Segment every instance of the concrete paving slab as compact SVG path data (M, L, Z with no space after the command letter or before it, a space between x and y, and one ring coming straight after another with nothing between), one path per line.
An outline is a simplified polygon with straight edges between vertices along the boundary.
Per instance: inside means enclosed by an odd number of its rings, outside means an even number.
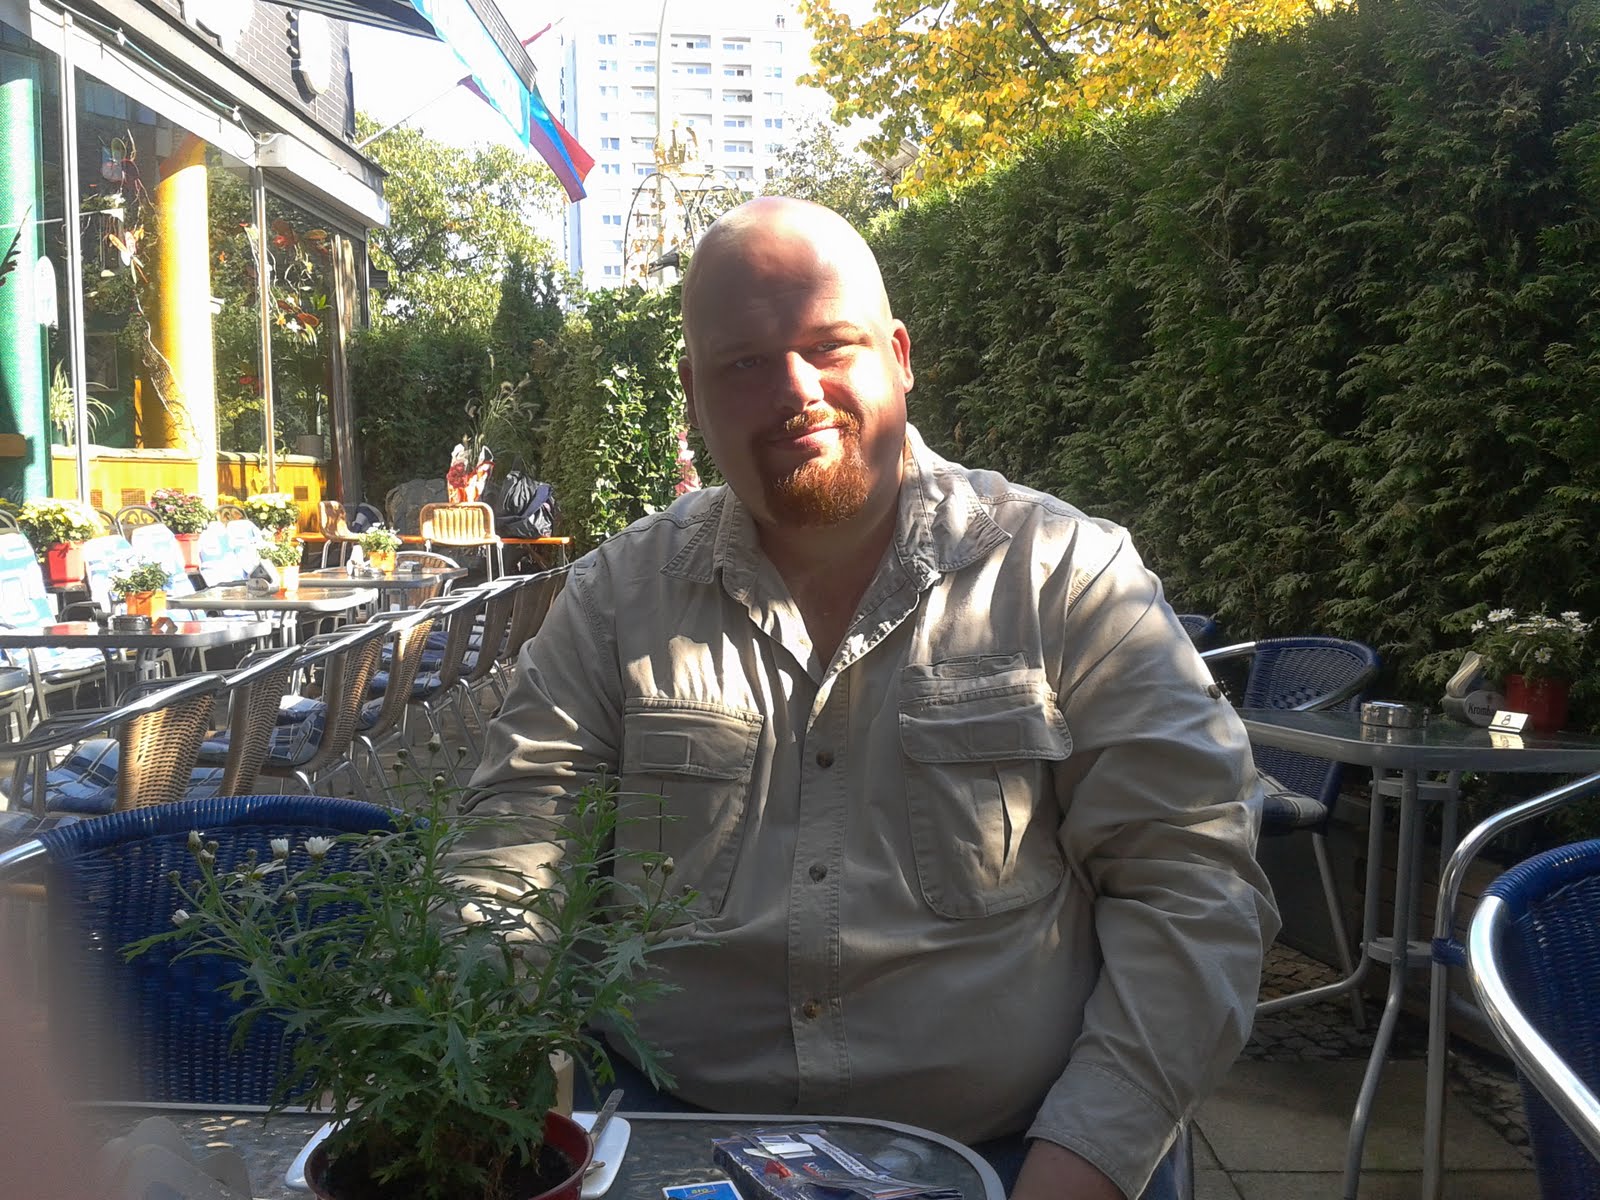
M1359 1060L1310 1063L1242 1061L1237 1062L1216 1093L1201 1107L1195 1123L1224 1169L1237 1176L1240 1172L1338 1172L1343 1169L1348 1125L1365 1064ZM1425 1065L1421 1060L1388 1063L1379 1089L1374 1120L1368 1131L1363 1167L1366 1172L1420 1171ZM1449 1109L1445 1160L1449 1170L1529 1172L1520 1154L1482 1120L1455 1102Z
M1235 1173L1233 1183L1241 1200L1337 1200L1341 1195L1342 1175L1338 1173L1314 1172L1290 1173ZM1447 1173L1444 1200L1539 1200L1537 1187L1531 1172L1464 1171ZM1364 1173L1359 1200L1415 1200L1421 1192L1421 1172L1390 1172L1386 1173ZM1197 1200L1204 1198L1197 1175Z
M1195 1193L1194 1200L1243 1200L1226 1172L1221 1170L1198 1168L1195 1173Z
M1203 1170L1220 1168L1221 1164L1217 1158L1215 1152L1198 1128L1191 1128L1191 1146L1196 1170Z

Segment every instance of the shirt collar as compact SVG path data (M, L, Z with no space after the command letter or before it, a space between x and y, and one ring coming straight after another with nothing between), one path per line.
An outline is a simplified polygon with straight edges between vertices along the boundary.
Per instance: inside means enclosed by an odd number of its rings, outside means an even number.
M930 451L914 426L908 424L895 539L896 554L924 587L939 576L971 564L1011 537L983 507L963 469ZM709 584L720 570L730 594L744 594L752 584L761 558L755 524L748 510L726 484L717 488L706 520L677 555L662 568L662 573Z

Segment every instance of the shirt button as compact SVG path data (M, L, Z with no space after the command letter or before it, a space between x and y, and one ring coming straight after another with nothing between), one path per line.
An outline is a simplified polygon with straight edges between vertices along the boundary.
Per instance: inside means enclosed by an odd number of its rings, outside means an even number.
M831 767L834 762L834 754L828 750L819 750L815 757L815 761L818 766L825 769Z
M826 865L821 863L815 863L809 869L809 874L811 879L815 882L820 882L824 880L828 873L828 869Z
M816 1000L808 1000L802 1007L802 1013L805 1018L809 1020L814 1020L821 1014L821 1006Z
M1216 699L1220 699L1222 695L1222 691L1219 685L1213 683L1207 686L1206 691L1209 698Z

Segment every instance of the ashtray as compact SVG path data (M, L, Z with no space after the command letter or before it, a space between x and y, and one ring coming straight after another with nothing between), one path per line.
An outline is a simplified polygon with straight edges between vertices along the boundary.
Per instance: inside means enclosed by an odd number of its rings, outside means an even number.
M110 618L110 627L113 631L123 633L147 633L151 630L152 622L150 617L146 615L117 614Z
M1383 701L1370 701L1362 704L1360 711L1360 720L1363 725L1384 728L1409 729L1421 726L1425 720L1425 713L1416 706L1404 703Z

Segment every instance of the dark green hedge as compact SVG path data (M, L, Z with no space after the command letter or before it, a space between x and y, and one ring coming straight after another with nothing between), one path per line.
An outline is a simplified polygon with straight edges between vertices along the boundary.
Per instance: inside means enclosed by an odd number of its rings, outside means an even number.
M1325 631L1374 643L1394 668L1390 692L1432 699L1485 606L1600 612L1600 583L1590 561L1599 527L1596 302L1600 280L1600 18L1591 4L1461 0L1452 3L1371 3L1316 20L1296 37L1240 46L1220 79L1166 111L1047 142L1010 170L908 210L874 231L895 309L913 331L913 418L936 446L1129 525L1178 608L1213 613L1236 636Z

